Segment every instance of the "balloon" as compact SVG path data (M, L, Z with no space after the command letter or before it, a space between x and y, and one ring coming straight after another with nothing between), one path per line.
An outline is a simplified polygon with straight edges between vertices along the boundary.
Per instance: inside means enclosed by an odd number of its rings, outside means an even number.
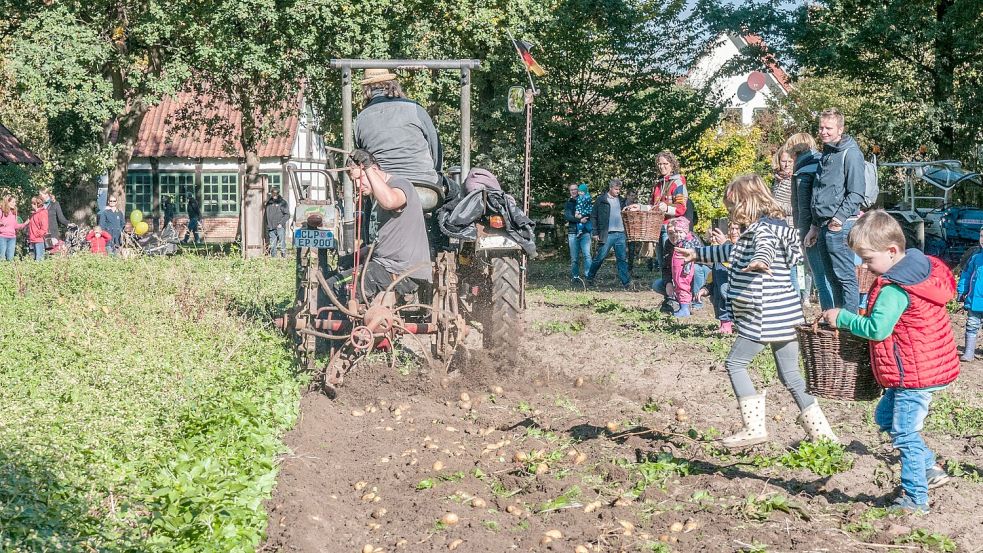
M143 221L138 221L134 226L134 231L137 235L141 236L145 234L149 231L149 226L147 222Z
M133 210L130 215L130 222L135 225L139 224L143 219L143 213L139 210Z
M754 71L749 74L747 79L747 83L749 88L755 92L759 91L763 89L766 83L766 75L759 71Z

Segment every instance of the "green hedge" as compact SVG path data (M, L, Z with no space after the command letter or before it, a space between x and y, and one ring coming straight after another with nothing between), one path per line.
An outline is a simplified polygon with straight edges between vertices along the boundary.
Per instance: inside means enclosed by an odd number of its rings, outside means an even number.
M275 457L285 449L279 437L296 419L299 393L288 345L270 326L269 316L292 301L292 263L283 261L185 257L124 260L89 256L33 262L0 263L0 550L207 551L255 550L265 532L266 516L261 502L270 494L276 474Z

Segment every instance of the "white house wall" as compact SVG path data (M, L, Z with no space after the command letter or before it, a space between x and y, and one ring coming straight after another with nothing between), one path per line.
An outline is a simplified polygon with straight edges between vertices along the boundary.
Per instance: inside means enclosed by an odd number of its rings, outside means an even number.
M712 89L724 107L741 109L741 122L748 126L753 122L754 110L767 108L768 101L775 93L785 94L771 73L766 71L766 86L747 100L742 100L738 95L740 88L747 82L748 74L713 78L716 74L729 61L741 53L735 40L740 41L742 48L744 44L740 38L732 38L726 35L721 35L711 52L699 60L687 78L697 87L701 87L710 81Z

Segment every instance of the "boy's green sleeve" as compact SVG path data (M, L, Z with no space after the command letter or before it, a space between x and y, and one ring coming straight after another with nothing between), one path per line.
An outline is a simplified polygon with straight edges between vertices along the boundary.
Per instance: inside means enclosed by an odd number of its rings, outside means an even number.
M838 328L849 330L852 334L872 341L883 341L891 334L901 315L909 307L909 297L903 289L896 285L891 284L882 288L870 313L866 316L859 315L842 310L838 314L836 324Z

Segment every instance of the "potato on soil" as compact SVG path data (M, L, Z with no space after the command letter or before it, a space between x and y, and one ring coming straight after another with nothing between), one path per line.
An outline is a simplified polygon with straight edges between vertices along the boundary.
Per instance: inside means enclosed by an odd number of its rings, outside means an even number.
M471 400L470 395L466 392L462 392L459 397L460 401L465 402L470 402Z
M379 508L371 513L372 518L379 519L383 517L387 514L387 509L383 508Z
M438 460L433 463L432 468L434 471L438 471L442 470L445 466L443 462Z
M582 545L578 545L575 549L575 553L589 553L589 550L586 546Z
M620 426L617 422L611 421L606 424L606 427L608 431L613 433L618 431Z
M495 395L501 395L504 393L504 389L500 386L496 385L489 387L490 394L491 393Z
M583 377L579 377L575 380L574 385L578 388L583 387L585 381Z
M562 539L562 533L558 530L552 529L545 532L540 540L540 544L544 545L553 542L551 541Z
M674 533L676 533L681 532L684 528L684 524L681 522L674 522L670 527L670 531Z
M485 508L488 504L481 498L476 497L472 499L471 503L472 507L479 509Z
M506 508L506 512L515 516L521 516L523 512L522 508L519 507L515 505L508 505Z
M452 512L448 512L441 518L441 522L447 526L451 526L456 525L459 521L459 516Z
M461 539L456 539L454 540L448 544L448 549L451 550L456 550L464 541Z

